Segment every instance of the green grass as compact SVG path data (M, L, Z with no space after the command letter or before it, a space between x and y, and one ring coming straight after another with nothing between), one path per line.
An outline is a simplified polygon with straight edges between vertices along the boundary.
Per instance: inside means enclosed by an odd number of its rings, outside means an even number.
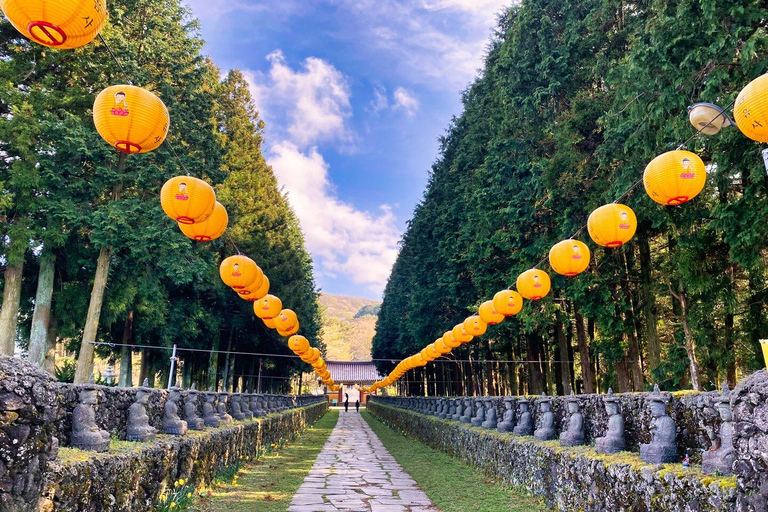
M431 448L412 438L403 436L371 415L367 410L362 415L390 453L404 469L427 494L434 504L444 512L531 512L548 510L539 500L527 493L518 491L483 474L480 470L462 462L444 453Z
M339 415L338 411L329 410L312 428L308 429L292 443L286 444L282 450L262 456L258 461L248 463L240 469L236 486L226 483L216 486L194 506L190 510L201 512L253 512L282 512L286 511L295 493L305 478L338 420Z

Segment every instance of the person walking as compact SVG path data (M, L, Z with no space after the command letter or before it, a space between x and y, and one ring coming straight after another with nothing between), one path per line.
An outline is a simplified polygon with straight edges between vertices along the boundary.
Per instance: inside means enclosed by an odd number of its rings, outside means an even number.
M359 414L360 403L359 398L358 401L357 399L355 405L356 409L356 413L357 411Z
M344 401L345 412L348 412L349 402L349 397L347 393L345 393L345 403Z

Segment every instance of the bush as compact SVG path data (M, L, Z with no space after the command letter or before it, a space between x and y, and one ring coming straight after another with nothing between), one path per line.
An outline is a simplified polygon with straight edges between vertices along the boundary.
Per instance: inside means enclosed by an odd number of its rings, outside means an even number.
M68 358L62 360L61 364L55 367L55 377L59 382L68 383L73 383L74 381L76 370L76 362L72 359Z

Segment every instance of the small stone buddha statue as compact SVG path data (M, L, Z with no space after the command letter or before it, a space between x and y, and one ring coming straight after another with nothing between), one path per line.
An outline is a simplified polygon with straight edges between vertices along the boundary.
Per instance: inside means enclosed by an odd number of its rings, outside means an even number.
M532 436L534 428L532 417L530 410L530 400L524 397L518 401L520 409L519 423L513 428L513 435L518 436Z
M484 399L485 409L485 421L481 423L482 428L487 429L496 429L498 421L496 407L493 399L489 398Z
M126 440L137 442L145 442L154 439L157 429L151 426L149 422L149 418L146 411L146 406L151 390L148 384L148 379L145 379L141 387L137 388L136 401L129 407L126 432Z
M170 390L169 395L164 407L164 414L162 420L162 426L163 430L166 434L177 435L186 435L188 428L187 421L181 420L178 414L178 403L181 397L181 389L175 387Z
M445 419L450 420L454 420L455 414L456 416L457 404L457 400L453 397L448 399L449 405L448 409L448 413L446 415Z
M93 382L93 375L91 375L88 384L81 386L78 397L78 405L74 408L72 420L72 428L71 445L76 448L101 452L105 452L109 450L110 440L110 434L105 430L100 429L97 425L95 419L95 407L98 403L98 391Z
M245 416L242 411L241 406L241 398L239 394L236 393L232 395L230 402L232 418L236 421L241 421L245 419Z
M256 418L264 416L266 414L263 407L263 398L259 395L253 395L251 398L251 410Z
M596 452L605 454L616 453L625 450L626 445L625 436L624 420L619 410L619 399L615 397L611 389L609 387L607 395L603 398L604 404L608 418L608 426L605 436L597 438L595 441Z
M207 427L219 427L221 423L215 408L217 400L217 394L212 391L208 391L205 395L205 402L203 405L203 415L204 425Z
M461 423L470 424L472 419L473 414L472 399L468 398L463 398L463 409L462 414L460 418Z
M453 405L452 409L453 413L451 419L454 421L460 421L463 413L463 400L460 398L453 398Z
M734 455L733 438L734 429L733 424L733 415L730 403L730 391L726 382L724 382L722 388L722 394L717 400L717 408L722 421L719 432L709 450L702 453L702 473L707 474L718 473L724 476L728 476L733 474Z
M498 423L497 428L498 432L506 433L512 431L514 427L514 417L513 402L511 398L505 396L504 401L504 411L502 421Z
M534 432L534 439L541 441L546 441L555 439L556 435L554 420L554 415L551 409L551 397L549 397L544 393L539 401L540 413L540 418L539 427Z
M184 406L185 420L189 428L193 430L204 430L205 426L204 421L198 414L198 393L194 384L187 393L187 394Z
M244 415L246 420L253 420L254 415L250 408L250 402L251 396L248 392L240 394L241 404L241 410Z
M670 397L661 394L657 384L652 392L647 399L650 403L652 419L650 427L651 437L651 442L648 444L640 444L640 455L642 460L647 463L654 464L676 462L678 459L676 439L676 426L674 420L667 415L667 407Z
M571 395L566 399L569 416L567 429L560 434L560 442L561 446L580 446L585 443L584 420L582 413L580 411L579 400L571 390Z
M228 404L229 394L224 392L218 394L218 403L216 407L216 411L222 425L230 424L233 422L233 418L228 412Z
M485 420L485 409L483 405L482 399L479 398L474 400L475 405L477 409L476 415L471 419L471 425L473 426L480 427Z

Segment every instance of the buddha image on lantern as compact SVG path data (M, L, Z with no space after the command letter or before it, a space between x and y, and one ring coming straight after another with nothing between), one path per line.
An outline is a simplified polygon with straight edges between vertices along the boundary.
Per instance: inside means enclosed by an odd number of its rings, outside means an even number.
M623 211L620 213L621 221L618 227L621 229L627 230L630 228L628 220L628 216L627 212Z
M115 116L125 117L129 115L129 111L126 99L126 94L122 91L118 91L114 96L115 107L110 110L110 113Z
M539 275L535 274L533 277L534 284L533 285L534 288L541 288L542 286L540 282L539 282L540 280Z
M178 190L175 196L176 201L177 200L184 201L188 200L187 186L187 182L180 182L178 186Z
M691 162L688 158L684 158L681 162L682 167L684 172L680 174L680 179L695 179L695 173L691 171Z
M236 263L233 265L233 269L232 276L235 277L240 277L241 275L240 271L240 267L238 263Z
M573 245L572 249L574 254L573 253L572 259L574 260L578 260L582 259L580 248L578 245Z

